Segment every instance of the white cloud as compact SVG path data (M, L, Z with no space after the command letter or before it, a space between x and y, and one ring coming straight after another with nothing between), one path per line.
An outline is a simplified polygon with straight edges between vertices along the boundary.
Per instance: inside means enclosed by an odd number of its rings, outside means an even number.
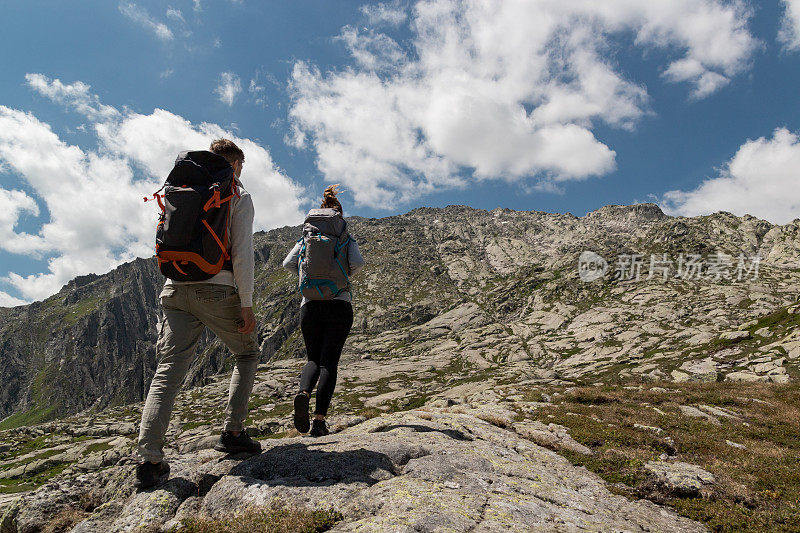
M418 0L410 13L410 50L375 28L343 28L340 38L354 58L354 67L324 73L301 61L295 65L291 79L293 144L315 149L319 167L328 180L346 182L360 203L383 208L430 191L459 186L475 179L529 180L535 188L552 189L560 182L605 174L615 168L614 151L596 138L592 130L599 123L630 129L649 111L647 89L624 76L609 56L613 39L633 34L638 48L663 50L673 59L662 68L665 81L690 83L693 99L709 96L746 68L757 43L746 28L749 15L738 2L715 0L571 0L481 2L476 0ZM380 5L361 8L376 26L387 22ZM399 14L391 20L403 23ZM391 9L402 9L398 2Z
M28 302L12 296L4 292L0 291L0 307L11 307L28 304Z
M179 116L164 110L157 109L148 115L129 113L122 121L96 125L96 132L103 147L111 153L129 161L144 169L148 175L156 176L162 181L170 171L178 152L194 148L206 148L213 139L224 137L232 140L244 151L246 158L242 176L242 183L254 199L256 210L254 226L256 231L294 223L301 217L300 211L302 188L279 171L267 150L251 140L238 137L220 126L207 123L196 125Z
M781 0L785 6L785 12L782 21L778 37L779 41L783 43L785 49L793 51L800 50L800 0Z
M360 32L355 28L348 26L342 30L339 38L344 41L351 54L359 66L369 71L376 71L389 68L400 68L405 61L405 54L397 43L386 35L372 31Z
M665 194L661 203L666 212L677 215L692 216L708 214L718 211L728 211L740 216L748 214L779 224L784 224L800 217L800 189L798 183L800 164L800 140L797 135L784 128L777 128L771 139L763 138L746 141L716 178L707 179L692 191L670 191Z
M84 84L63 85L58 79L39 86L40 92L86 115L97 138L98 149L88 150L66 144L45 124L27 112L0 106L0 164L5 172L11 171L22 177L25 189L30 191L0 189L0 199L7 207L0 216L0 248L13 253L48 257L48 271L24 276L11 272L5 279L25 300L42 299L56 292L74 276L91 272L102 273L136 257L152 256L157 208L142 202L142 198L158 189L171 168L177 153L183 150L206 148L214 138L226 137L235 141L247 155L241 181L253 198L256 206L255 231L295 223L300 219L303 189L279 171L265 148L248 139L237 137L216 124L194 124L175 114L159 109L145 115L126 110L103 114L96 113L97 98L83 90ZM39 200L50 216L36 234L15 231L23 214L39 215ZM58 96L65 92L86 95L95 106L79 106Z
M384 24L396 27L404 23L408 17L406 10L400 2L396 0L390 3L387 2L375 4L368 4L361 6L360 11L366 16L369 23L376 26Z
M266 107L267 105L267 99L265 95L265 87L258 84L258 73L255 78L251 79L249 84L248 91L250 94L253 102L258 105Z
M266 89L264 88L266 87L258 85L256 79L251 79L250 82L248 90L251 94L257 94L262 92Z
M193 0L193 10L196 12L201 12L203 9L201 0Z
M28 113L0 106L0 158L14 171L24 177L26 183L47 206L50 218L34 237L22 233L13 240L32 242L30 254L46 251L56 255L49 262L49 273L23 278L12 273L8 276L11 283L26 298L40 299L54 293L67 281L76 275L91 272L105 272L118 263L149 252L146 239L148 225L152 229L152 216L141 204L142 190L152 189L158 182L151 179L135 185L131 170L125 161L119 158L85 152L60 140L50 127ZM9 251L27 253L23 245ZM113 254L111 249L124 246L121 254Z
M175 37L169 27L164 23L155 19L143 8L131 2L121 2L118 7L120 12L131 20L141 25L154 33L160 39L166 41L171 40Z
M236 97L242 91L240 79L237 75L231 72L223 72L220 76L219 85L215 88L214 92L219 96L219 100L229 106L232 105Z
M169 7L166 12L166 16L169 18L172 18L184 24L186 22L181 11L181 10L175 8Z
M113 119L119 115L118 110L111 106L101 104L97 96L89 92L91 86L80 81L65 86L59 79L51 80L42 74L30 73L25 76L28 86L40 94L54 101L69 107L93 120Z
M39 237L25 233L16 233L16 226L21 216L26 213L35 216L39 216L39 207L34 198L27 195L23 190L8 190L0 188L0 203L5 207L0 212L0 249L14 253L21 253L38 256L50 247Z

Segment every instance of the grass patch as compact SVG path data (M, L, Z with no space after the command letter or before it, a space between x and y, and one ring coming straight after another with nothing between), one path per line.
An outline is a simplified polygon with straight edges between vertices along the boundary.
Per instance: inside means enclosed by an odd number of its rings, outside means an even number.
M552 388L549 393L560 392L553 404L539 410L535 416L544 423L553 422L567 427L575 440L593 449L594 455L588 456L562 451L558 451L573 462L595 472L612 485L612 490L632 497L645 498L673 507L681 515L704 523L711 531L722 532L742 531L781 532L796 531L800 520L800 389L793 385L726 383L669 383L660 385L669 391L651 390L653 386L625 388L621 386L578 387L567 390ZM644 467L646 461L657 460L662 453L676 455L678 460L698 465L714 474L716 482L702 498L681 498L655 492ZM721 425L681 415L680 405L707 405L720 407L739 414L737 420L720 417ZM662 428L663 434L637 427L633 424ZM532 400L541 400L541 391L531 391ZM734 448L725 441L746 445L745 449Z
M83 454L86 455L97 452L105 451L113 448L113 446L105 442L95 443L90 445L84 450Z
M266 533L319 533L330 530L335 524L343 519L342 514L332 509L324 510L310 510L299 508L290 508L279 502L265 508L253 508L228 518L214 519L197 516L182 521L180 526L172 529L169 533L251 533L255 531Z
M205 426L210 424L210 422L204 421L196 421L194 422L189 422L182 425L182 430L185 431L197 428L198 427Z
M11 463L7 463L1 466L0 465L0 470L9 470L30 462L44 459L63 453L63 450L50 449L43 452L32 457L28 458L24 460Z
M14 493L33 490L62 473L66 469L73 463L61 463L54 466L49 469L30 476L23 476L13 479L0 479L0 493Z
M0 455L0 460L6 461L10 459L24 455L39 449L49 448L55 445L55 438L51 435L42 435L23 442L19 447Z
M11 494L30 491L38 487L39 486L33 483L24 482L20 482L16 480L2 479L0 482L0 494Z
M56 413L57 408L54 404L46 407L37 406L27 411L13 414L6 418L0 422L0 431L19 427L36 425L48 421L52 419Z

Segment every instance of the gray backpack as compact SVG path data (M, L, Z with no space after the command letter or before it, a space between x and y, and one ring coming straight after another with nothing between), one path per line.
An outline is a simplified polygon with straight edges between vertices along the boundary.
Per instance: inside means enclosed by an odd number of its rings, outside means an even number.
M346 291L350 291L349 275L348 246L350 239L347 229L347 224L339 212L333 209L312 209L305 219L302 238L298 241L301 245L299 261L299 284L298 289L304 297L310 300L329 300Z

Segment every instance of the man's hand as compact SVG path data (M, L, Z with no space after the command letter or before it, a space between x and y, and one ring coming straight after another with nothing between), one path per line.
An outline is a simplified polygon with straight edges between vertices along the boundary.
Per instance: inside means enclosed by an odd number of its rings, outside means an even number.
M252 307L242 307L241 312L242 324L238 326L238 331L243 334L251 334L255 330L256 324L256 320L253 312Z

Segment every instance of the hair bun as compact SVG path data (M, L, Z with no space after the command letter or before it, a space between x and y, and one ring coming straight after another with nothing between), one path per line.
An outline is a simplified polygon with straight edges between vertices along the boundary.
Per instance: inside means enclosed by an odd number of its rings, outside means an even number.
M324 190L323 197L322 208L332 208L338 210L341 214L343 211L342 206L336 197L341 191L339 190L340 184L336 184L329 186Z
M333 184L335 185L328 186L325 190L323 196L326 199L335 199L337 195L340 191L338 189L340 186L340 184Z

